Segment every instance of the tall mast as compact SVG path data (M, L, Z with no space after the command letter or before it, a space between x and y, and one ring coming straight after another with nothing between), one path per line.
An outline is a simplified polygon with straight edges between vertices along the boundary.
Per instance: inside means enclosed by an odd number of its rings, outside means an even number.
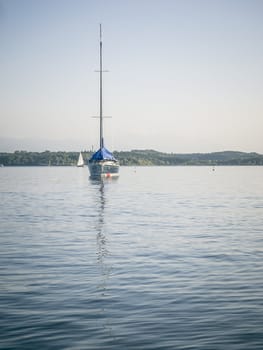
M100 26L100 71L99 69L100 75L100 148L102 148L104 147L103 132L103 117L102 100L102 75L103 71L102 68L102 32L101 23Z

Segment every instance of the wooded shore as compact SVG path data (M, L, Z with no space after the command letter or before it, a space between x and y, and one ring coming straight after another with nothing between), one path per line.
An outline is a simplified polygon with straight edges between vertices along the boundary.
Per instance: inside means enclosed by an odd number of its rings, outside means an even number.
M165 153L152 150L134 150L130 151L119 151L114 152L114 156L119 160L120 165L135 166L164 166L187 165L210 165L214 166L219 165L263 165L263 155L254 152L250 153L232 151L228 151L208 153L193 153L189 154L171 153ZM0 165L5 166L75 166L80 152L66 152L62 151L54 152L49 151L39 152L17 151L12 153L0 152ZM82 153L86 163L91 156L92 151L84 151Z

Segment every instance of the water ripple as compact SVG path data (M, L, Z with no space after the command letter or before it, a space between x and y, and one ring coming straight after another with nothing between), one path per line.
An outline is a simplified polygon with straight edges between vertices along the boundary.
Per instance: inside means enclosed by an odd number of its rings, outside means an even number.
M0 292L1 326L0 347L4 349L115 349L196 349L261 350L263 346L263 300L262 296L263 284L263 245L262 167L226 167L212 173L205 167L138 168L135 174L131 168L123 168L120 179L116 182L107 181L103 183L89 181L86 169L68 168L6 168L1 173L0 190L1 194L0 261ZM156 176L150 176L154 171Z

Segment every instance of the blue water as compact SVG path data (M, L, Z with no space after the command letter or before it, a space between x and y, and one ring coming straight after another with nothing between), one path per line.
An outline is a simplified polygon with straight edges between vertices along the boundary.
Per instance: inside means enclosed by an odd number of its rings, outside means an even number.
M263 167L217 167L214 172L211 167L122 167L119 180L101 183L88 180L88 168L54 167L0 168L0 348L5 349L166 349L205 349L250 350L263 348Z

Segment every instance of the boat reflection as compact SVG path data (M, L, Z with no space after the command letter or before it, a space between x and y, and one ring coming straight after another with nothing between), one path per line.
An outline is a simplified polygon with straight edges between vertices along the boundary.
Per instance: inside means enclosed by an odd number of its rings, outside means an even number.
M105 221L104 214L106 201L105 196L105 186L103 181L102 181L98 184L99 186L98 191L99 189L98 213L98 217L97 234L96 239L97 237L97 258L103 270L104 273L105 271L104 260L109 253L107 247L107 240L105 230Z
M107 337L110 337L112 340L116 338L113 333L112 324L110 313L111 301L112 296L109 291L109 287L108 287L112 269L112 266L109 261L110 259L110 252L108 247L110 242L108 237L107 230L107 221L105 217L105 212L107 205L107 192L105 187L107 187L104 181L94 181L93 179L92 183L95 187L96 200L96 204L98 216L97 225L95 226L96 230L97 256L97 260L99 272L99 282L97 286L97 298L100 303L100 316L101 324L103 331L107 333Z

